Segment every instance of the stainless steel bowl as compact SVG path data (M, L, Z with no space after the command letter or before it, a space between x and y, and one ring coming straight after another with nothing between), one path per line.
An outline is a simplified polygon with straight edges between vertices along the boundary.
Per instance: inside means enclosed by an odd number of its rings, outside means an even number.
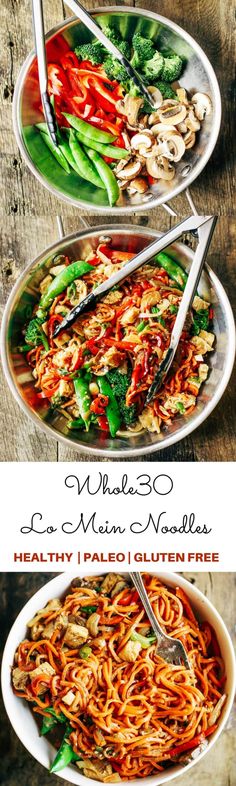
M172 48L186 59L187 64L180 82L192 94L198 91L206 92L211 98L213 110L211 114L206 117L194 148L186 152L184 159L178 163L175 178L171 183L160 181L151 188L151 197L146 201L146 194L130 196L123 192L118 204L109 210L115 214L126 213L155 207L174 197L194 181L205 166L211 155L217 140L221 119L221 99L217 79L208 58L192 37L173 22L155 13L142 9L112 6L92 12L98 20L105 19L118 27L125 38L140 28L144 36L150 37L159 44ZM22 154L32 172L51 193L70 204L103 213L108 211L108 203L106 194L80 179L76 173L66 174L56 162L49 175L50 154L32 125L42 118L37 108L40 102L37 66L35 53L31 51L20 72L15 89L13 105L13 125L18 144ZM59 24L46 35L47 47L52 45L52 40L59 47L58 37L62 35L73 48L77 43L88 40L88 29L74 17L67 21Z
M210 373L200 392L195 409L188 417L178 416L160 435L146 432L135 435L128 439L122 438L113 439L96 430L74 436L67 428L65 418L56 412L47 420L47 405L43 404L40 412L36 406L33 377L24 357L17 352L22 327L31 314L32 307L38 298L38 285L52 263L53 257L58 254L66 254L72 260L83 258L96 248L100 236L105 234L111 236L113 246L136 253L162 234L154 230L133 226L124 226L104 225L68 236L56 243L45 251L25 269L13 289L5 309L2 325L2 352L3 366L7 381L14 396L26 414L48 434L81 452L111 458L133 457L148 454L167 447L187 436L207 418L219 401L227 385L232 369L235 353L235 335L234 322L230 304L221 283L210 268L206 267L198 288L199 293L211 301L215 312L214 331L216 335L215 350L209 355ZM180 242L170 246L171 255L178 259L186 269L191 265L192 251Z

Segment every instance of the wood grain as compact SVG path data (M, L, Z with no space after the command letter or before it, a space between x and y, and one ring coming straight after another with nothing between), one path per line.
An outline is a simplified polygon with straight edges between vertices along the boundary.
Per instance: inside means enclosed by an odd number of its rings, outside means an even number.
M24 265L57 237L55 216L59 211L63 218L66 232L74 231L79 225L79 214L76 209L60 202L38 183L24 163L18 150L12 127L11 106L15 82L24 59L33 45L31 18L28 0L2 0L2 19L5 23L0 26L0 41L2 56L2 71L0 104L1 116L0 142L2 153L0 184L2 197L0 208L2 231L2 274L1 303L3 307L7 296ZM223 99L223 119L220 137L214 153L206 168L191 189L197 208L206 212L218 212L220 216L210 256L210 263L221 279L232 302L235 294L235 252L236 230L234 218L235 212L235 178L234 155L235 149L233 75L235 29L233 1L223 3L219 0L187 0L182 1L162 0L161 4L153 0L133 0L132 4L158 12L178 23L196 38L212 62L219 80ZM151 461L234 460L236 456L235 427L234 379L230 383L217 409L195 433L178 444L151 457ZM4 423L0 460L69 460L86 460L72 449L68 449L45 436L22 414L2 378L1 383L1 412ZM123 218L126 223L143 223L162 229L168 227L168 218L162 207L146 214ZM50 29L64 16L70 13L60 0L44 0L45 28ZM186 198L181 194L175 201L176 210L182 215L187 214ZM105 219L89 215L89 222L97 225ZM98 2L86 0L87 7L99 8ZM103 0L103 5L108 5L108 0ZM125 3L117 2L118 6Z
M196 767L182 775L175 780L176 786L207 786L211 782L217 786L235 786L236 782L235 771L236 737L235 732L235 719L232 713L224 731L214 747ZM0 746L2 751L1 762L1 783L5 786L18 786L19 782L26 786L49 786L49 777L47 771L32 758L23 747L13 730L2 707L0 730ZM20 574L0 574L0 591L2 599L3 616L1 641L3 645L12 623L23 606L31 596L35 592L56 574L18 573ZM224 619L226 625L235 643L235 629L234 625L235 613L235 575L231 573L185 573L184 576L198 587L215 606ZM50 775L50 783L54 786L67 786L67 782L60 778Z

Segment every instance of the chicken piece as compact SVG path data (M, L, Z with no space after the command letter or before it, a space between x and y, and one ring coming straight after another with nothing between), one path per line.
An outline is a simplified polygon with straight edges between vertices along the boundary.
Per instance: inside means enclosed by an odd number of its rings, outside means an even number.
M84 762L84 776L100 781L105 782L106 778L112 775L112 766L105 762L98 759L89 759Z
M198 372L199 378L201 383L207 379L209 369L207 365L207 364L202 363L199 365Z
M95 612L88 617L87 624L88 630L91 636L97 636L98 632L98 627L100 619L100 615Z
M101 362L102 360L102 366L108 366L113 368L115 367L119 367L123 360L123 354L118 350L114 347L110 347L105 353L102 357Z
M122 298L123 297L122 292L118 291L120 290L114 290L116 291L111 291L107 294L105 298L103 298L103 302L109 304L113 304L119 302Z
M54 342L58 348L62 347L69 342L71 338L70 334L64 331L65 332L60 333L60 334L58 337L54 338Z
M38 624L41 619L42 621L44 617L47 617L48 612L51 612L56 611L60 609L62 605L60 600L57 598L50 600L46 606L42 609L38 611L34 617L26 624L29 629L32 628ZM31 638L33 638L32 635Z
M124 326L135 323L139 315L139 310L136 306L132 306L125 311L120 320L121 324Z
M54 278L50 275L47 275L41 282L39 286L40 292L42 294L44 294L47 290L53 279Z
M144 429L146 429L151 433L160 433L160 418L154 414L152 407L146 407L143 411L139 417L139 421Z
M116 585L117 581L122 579L122 576L118 574L114 573L108 573L103 580L100 588L101 592L108 595L115 585Z
M13 685L15 689L20 691L24 691L25 688L29 677L29 673L22 670L18 667L17 667L12 670L12 679Z
M154 306L158 303L160 302L161 298L160 294L155 288L147 290L144 294L143 294L141 302L141 311L149 310L150 307Z
M36 641L41 638L41 636L44 630L42 623L38 622L36 622L30 629L30 638L32 641Z
M209 307L209 303L201 298L197 295L194 298L192 306L194 310L198 312L198 311L202 310L210 308Z
M129 662L135 662L135 661L139 654L141 649L141 644L137 641L133 641L129 640L125 645L123 649L119 651L119 657L123 660Z
M30 679L35 679L35 677L40 676L47 675L51 676L55 674L55 670L48 661L43 661L37 668L30 672L29 673Z
M66 704L66 705L70 707L72 705L75 698L75 696L72 690L69 690L67 694L62 698L62 702Z
M78 647L86 641L88 637L88 630L86 627L72 623L69 623L66 630L64 638L64 643L68 645L68 647L73 649Z
M59 396L64 396L69 397L73 396L74 392L73 382L72 384L72 382L61 379L59 385L58 392Z
M200 335L194 336L191 338L191 342L196 348L198 353L200 353L203 355L207 353L208 352L213 351L213 344L215 337L213 333L208 332L204 330L201 330L199 334Z

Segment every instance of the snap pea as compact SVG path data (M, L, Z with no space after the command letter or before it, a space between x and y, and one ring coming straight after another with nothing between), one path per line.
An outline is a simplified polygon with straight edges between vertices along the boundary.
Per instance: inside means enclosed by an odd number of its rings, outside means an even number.
M83 134L87 139L90 145L91 140L97 141L105 144L114 141L116 137L112 134L104 131L93 126L82 119L67 113L63 113L70 125L79 132Z
M43 719L42 725L40 731L40 736L42 736L46 735L50 731L57 726L57 721L54 717L50 716L44 716Z
M67 139L61 138L60 144L59 147L69 164L72 169L81 177L83 177L80 169L78 165L75 160L70 147L69 142Z
M137 327L137 333L139 333L143 331L146 326L146 325L145 321L141 321Z
M86 136L79 132L76 132L77 139L83 144L87 152L87 147L96 151L102 155L106 156L113 159L121 159L125 158L129 155L128 151L124 148L117 147L113 145L105 144L96 141L91 139L89 141Z
M174 260L163 252L161 252L153 258L160 268L161 267L166 271L170 278L172 278L177 284L180 289L184 290L187 282L188 277L184 269Z
M97 152L91 149L87 148L87 154L94 164L96 168L98 173L102 180L106 188L110 207L116 203L119 196L119 189L118 185L117 180L112 170L109 166Z
M84 428L84 422L82 418L80 416L79 418L72 420L70 420L67 424L68 428L71 430L82 430L80 429Z
M54 773L58 772L67 766L70 762L82 759L81 757L76 755L73 750L72 745L68 741L68 737L72 730L69 726L67 729L62 741L61 745L52 764L50 768L50 773Z
M85 261L78 260L74 262L69 265L62 271L56 276L50 284L47 290L42 296L39 306L40 308L45 309L49 308L54 298L63 292L75 279L79 278L89 272L89 271L94 269L90 264Z
M49 135L42 130L42 132L40 129L40 133L41 137L46 145L47 146L54 157L60 165L65 171L68 175L70 172L70 168L68 162L65 157L63 153L60 149L60 147L54 147L53 143Z
M88 382L87 382L85 377L80 374L74 381L74 385L77 404L79 408L80 415L85 425L86 431L90 430L89 429L90 421L90 411L91 399Z
M71 131L69 137L69 143L72 154L81 172L83 178L97 187L104 189L105 187L95 168L89 159L83 148L81 146L79 142L75 131Z
M121 421L119 407L114 393L110 385L105 376L97 377L97 381L99 386L100 392L104 395L109 397L109 402L106 408L106 413L108 421L110 433L113 438L114 438L121 425Z

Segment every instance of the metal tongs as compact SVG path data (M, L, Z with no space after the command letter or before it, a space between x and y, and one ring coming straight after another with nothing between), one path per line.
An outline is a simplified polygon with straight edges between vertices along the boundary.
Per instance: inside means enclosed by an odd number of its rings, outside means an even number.
M99 26L81 4L78 0L66 0L66 3L72 11L85 25L91 32L103 45L123 66L126 70L128 75L139 89L143 96L149 103L155 110L156 105L152 95L135 69L131 65L129 61L112 42L108 39Z
M181 332L188 309L191 304L194 293L197 286L217 217L211 216L207 216L191 215L174 226L160 238L151 243L121 269L115 273L100 285L77 305L69 313L56 328L53 335L55 337L63 330L71 327L76 320L86 311L94 308L99 300L105 296L111 289L132 274L148 261L155 255L174 242L185 232L200 230L204 230L198 245L196 255L196 263L194 258L183 298L182 299L176 320L174 332L175 336L175 349L171 338L171 363L177 347L176 340L177 332L179 337ZM178 327L181 323L181 329Z
M48 130L48 132L54 146L58 147L57 136L57 125L54 110L49 98L48 87L48 80L47 61L45 43L45 39L44 22L42 0L32 0L33 21L36 53L38 64L39 84L42 104L44 115Z
M146 613L156 636L157 642L156 654L161 657L167 662L176 665L181 665L181 661L187 669L191 668L185 647L180 640L172 637L164 633L154 613L140 573L131 571L130 576L143 604Z

